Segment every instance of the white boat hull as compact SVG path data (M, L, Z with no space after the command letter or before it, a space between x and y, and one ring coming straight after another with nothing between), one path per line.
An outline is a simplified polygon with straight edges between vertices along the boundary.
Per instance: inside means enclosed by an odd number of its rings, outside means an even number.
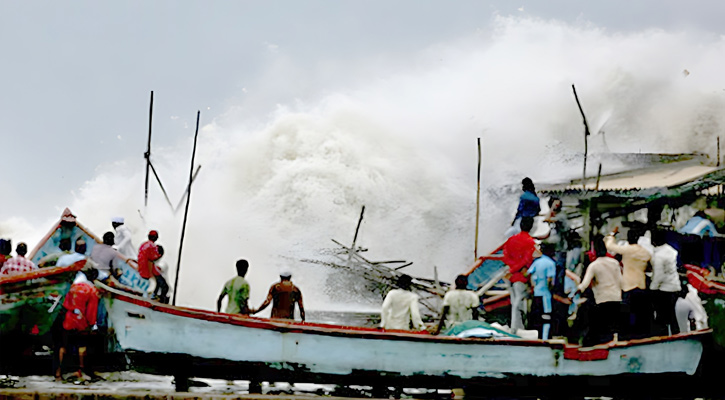
M635 341L612 343L595 348L584 349L555 342L512 339L488 339L441 337L417 333L389 332L363 328L348 328L329 325L307 324L230 315L165 305L107 289L108 316L123 351L161 355L183 355L191 358L243 365L263 366L281 372L303 372L316 376L346 376L447 377L463 380L482 378L503 378L515 376L552 377L579 376L614 376L624 374L695 374L703 349L701 341L704 332Z

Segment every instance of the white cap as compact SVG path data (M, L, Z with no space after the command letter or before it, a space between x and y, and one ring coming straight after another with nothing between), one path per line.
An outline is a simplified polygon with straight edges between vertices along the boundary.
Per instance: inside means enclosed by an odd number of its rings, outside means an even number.
M280 277L291 277L292 273L288 269L284 269L279 273Z
M124 222L124 218L122 217L113 217L112 220L113 223L119 223L123 224Z

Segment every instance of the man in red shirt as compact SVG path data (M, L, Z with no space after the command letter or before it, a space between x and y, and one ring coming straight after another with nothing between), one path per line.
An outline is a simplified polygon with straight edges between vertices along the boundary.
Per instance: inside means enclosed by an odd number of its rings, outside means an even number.
M62 380L62 368L65 355L68 349L73 350L77 349L79 361L79 369L76 374L79 379L83 379L83 371L92 379L96 377L95 373L87 369L85 363L89 333L96 328L99 294L92 282L96 279L98 273L96 269L87 269L78 274L64 301L62 307L66 310L63 319L63 334L62 343L58 355L58 366L55 373L56 380Z
M533 254L535 250L535 244L534 240L529 233L533 226L533 217L522 217L520 225L521 232L509 238L503 245L503 261L509 268L509 280L511 284L509 288L511 307L511 331L515 334L518 329L524 329L523 321L526 315L526 300L529 294L527 271L533 260Z
M138 263L138 270L141 277L145 279L149 279L156 274L154 262L161 257L156 244L155 243L158 239L158 232L154 230L151 230L148 235L149 240L145 242L140 246L137 259Z

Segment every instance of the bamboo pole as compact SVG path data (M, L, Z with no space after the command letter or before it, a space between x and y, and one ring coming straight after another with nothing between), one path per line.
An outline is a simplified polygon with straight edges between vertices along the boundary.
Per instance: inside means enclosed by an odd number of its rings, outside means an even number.
M583 123L585 127L584 144L584 159L583 166L582 189L586 191L586 170L588 147L588 137L590 134L589 127L583 110L577 95L577 93L574 85L572 83L572 88L575 98L578 107L583 119Z
M150 161L151 143L152 127L153 105L153 91L151 91L150 100L149 117L149 121L148 138L147 151L143 154L147 162L146 164L145 187L145 198L144 205L146 208L148 201L148 197L149 175Z
M597 178L596 180L595 191L598 191L599 189L600 179L601 177L602 165L600 162L598 169Z
M176 305L176 299L178 291L178 284L183 244L185 233L185 229L188 215L189 205L191 194L191 183L193 178L195 154L196 150L199 127L200 111L198 111L197 114L196 129L194 139L189 177L188 195L187 195L183 222L178 255L176 273L174 285L172 305Z
M350 249L348 260L348 266L350 265L349 264L352 259L353 253L357 252L356 251L355 248L356 242L363 217L365 209L365 207L363 204L362 208L358 223L356 229L351 248Z
M478 250L479 223L480 207L480 191L481 169L481 142L480 137L477 139L478 147L478 158L477 181L476 211L475 232L474 257L474 261L478 258L477 254Z
M162 191L169 206L173 208L173 207L166 191L161 181L159 176L156 171L155 168L151 162L147 164L150 165L152 171Z
M194 173L192 177L191 182L187 187L179 202L174 210L174 213L178 212L179 208L180 208L189 192L191 184L192 183L196 180L198 174L201 167L201 165L199 165Z

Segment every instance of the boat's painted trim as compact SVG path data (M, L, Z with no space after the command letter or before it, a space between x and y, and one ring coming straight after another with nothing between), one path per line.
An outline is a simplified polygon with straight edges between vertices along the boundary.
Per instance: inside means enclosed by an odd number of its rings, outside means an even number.
M36 270L19 274L10 275L0 278L0 293L5 293L3 286L4 285L24 281L29 281L52 277L52 276L64 273L66 272L79 271L85 266L86 260L82 260L69 266L40 268Z
M450 336L434 336L425 331L420 332L397 330L386 330L364 327L359 327L312 323L281 319L266 319L237 314L229 314L191 308L168 305L137 296L118 290L97 282L96 285L115 299L123 301L159 312L183 317L260 329L274 330L280 332L295 332L317 334L355 336L370 338L392 340L404 340L463 343L470 342L504 342L508 345L517 346L538 346L564 349L564 343L558 341L500 338L491 339L487 338L461 338ZM675 335L613 342L596 346L597 349L608 348L617 348L643 344L676 341L695 337L699 338L710 333L712 330L702 330Z

